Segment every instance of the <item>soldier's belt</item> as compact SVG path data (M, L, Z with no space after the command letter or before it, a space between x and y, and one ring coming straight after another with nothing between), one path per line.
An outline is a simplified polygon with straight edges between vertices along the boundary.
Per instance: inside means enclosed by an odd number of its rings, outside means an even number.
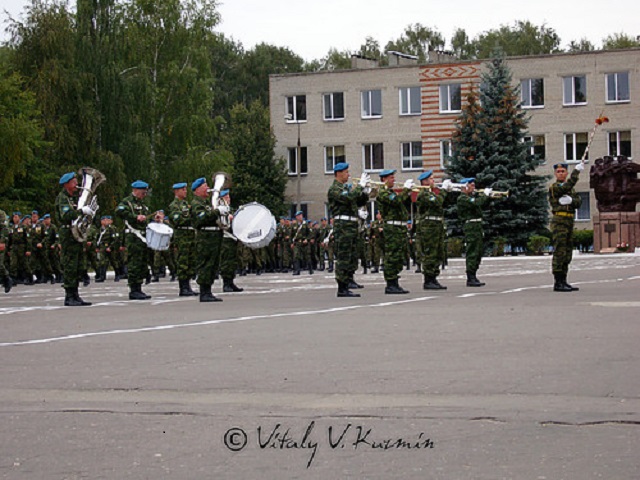
M465 224L472 223L482 222L482 219L480 218L473 218L475 219L470 219L465 221Z
M211 226L212 227L202 227L197 230L201 231L220 231L220 229L219 227L215 227Z
M432 216L427 216L423 218L415 221L417 222L415 223L419 223L419 222L424 220L435 221L440 221L440 222L444 221L444 217Z
M385 221L386 224L390 225L401 226L405 226L405 222L401 221Z
M574 213L560 211L558 212L557 212L552 213L557 216L574 218Z
M355 217L344 215L336 215L338 216L334 216L334 220L340 220L351 221L355 221L359 220Z
M175 227L179 230L195 230L195 228L193 227Z

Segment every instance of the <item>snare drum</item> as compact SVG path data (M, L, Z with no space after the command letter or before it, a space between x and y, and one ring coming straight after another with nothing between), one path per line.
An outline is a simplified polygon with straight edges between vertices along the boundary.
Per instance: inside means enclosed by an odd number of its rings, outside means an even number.
M275 236L276 232L276 220L269 210L264 206L255 202L241 206L234 215L232 222L232 229L233 233L238 240L247 246L253 249L257 249L268 245Z
M146 227L146 238L147 246L153 250L162 251L169 249L170 240L173 234L173 229L164 223L152 222Z

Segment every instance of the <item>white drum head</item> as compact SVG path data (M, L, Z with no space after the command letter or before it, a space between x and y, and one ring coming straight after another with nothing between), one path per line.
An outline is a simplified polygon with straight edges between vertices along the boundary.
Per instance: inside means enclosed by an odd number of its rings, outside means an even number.
M264 206L256 202L241 206L236 213L232 221L232 230L235 237L244 244L253 249L261 248L268 245L275 236L276 232L276 220L269 210Z

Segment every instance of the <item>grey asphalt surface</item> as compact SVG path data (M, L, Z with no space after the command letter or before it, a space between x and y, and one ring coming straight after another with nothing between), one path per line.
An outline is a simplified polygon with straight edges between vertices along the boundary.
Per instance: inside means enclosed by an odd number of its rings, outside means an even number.
M237 282L246 292L221 295L223 303L208 304L177 297L177 284L165 280L144 288L154 297L148 302L129 302L125 282L94 284L80 292L95 305L87 308L63 308L61 286L20 286L7 295L0 294L0 478L21 479L339 479L640 479L640 255L576 255L569 278L580 292L552 293L549 256L485 259L477 276L488 285L476 290L465 286L463 260L453 259L440 280L449 290L435 293L421 290L421 275L406 271L400 283L412 292L408 295L384 295L382 274L356 276L365 288L360 299L337 299L334 278L325 272L297 277L285 274L239 277Z

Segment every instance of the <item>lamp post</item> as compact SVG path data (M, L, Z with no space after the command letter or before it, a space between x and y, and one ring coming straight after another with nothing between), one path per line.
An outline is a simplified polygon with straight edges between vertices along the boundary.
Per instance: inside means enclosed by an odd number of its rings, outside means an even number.
M300 122L296 118L297 132L296 157L296 176L297 180L296 185L296 211L301 208L301 152L300 129ZM290 122L293 118L293 115L290 113L285 115L285 119Z

